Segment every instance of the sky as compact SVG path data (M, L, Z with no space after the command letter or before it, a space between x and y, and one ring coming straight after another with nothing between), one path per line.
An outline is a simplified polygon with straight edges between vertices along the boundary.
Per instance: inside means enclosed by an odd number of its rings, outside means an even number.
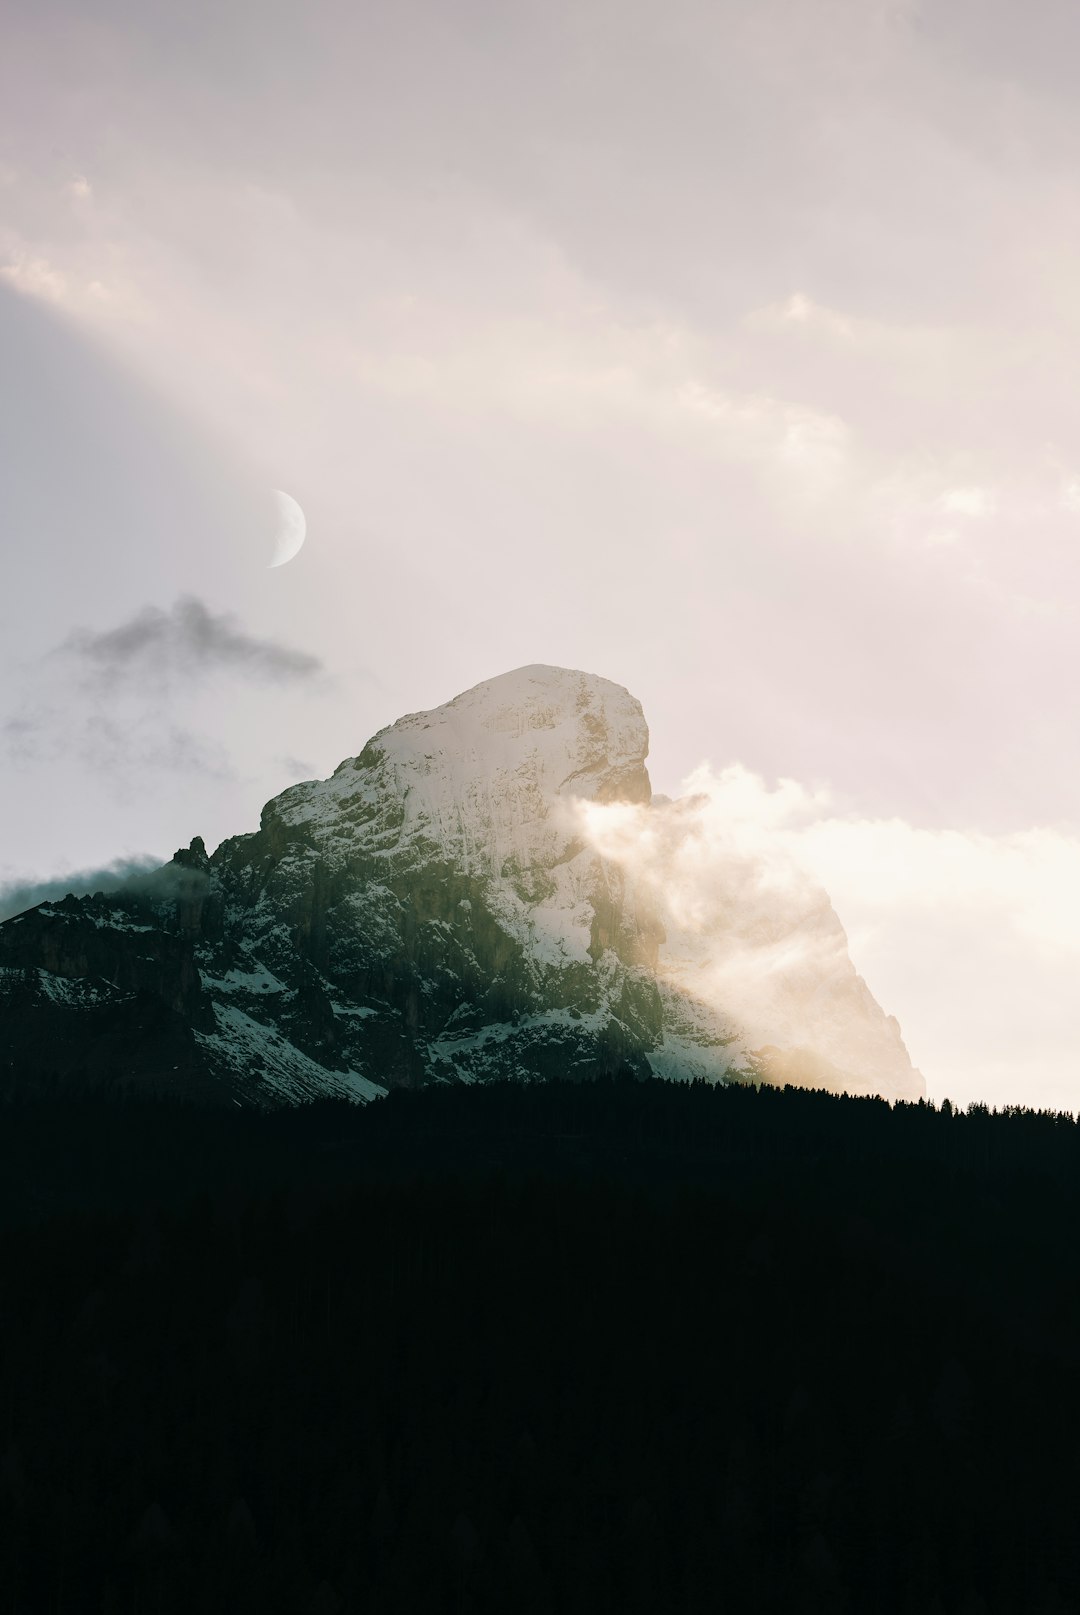
M389 721L534 660L582 668L625 683L645 706L654 788L676 796L691 775L786 839L829 888L862 971L939 1099L1080 1107L1080 762L1074 710L1080 663L1080 110L1073 90L1080 10L1049 0L1034 15L1009 0L724 0L339 3L10 0L0 67L0 883L54 878L254 828L262 802L297 779L326 773ZM295 562L271 571L277 487L302 503L310 537Z

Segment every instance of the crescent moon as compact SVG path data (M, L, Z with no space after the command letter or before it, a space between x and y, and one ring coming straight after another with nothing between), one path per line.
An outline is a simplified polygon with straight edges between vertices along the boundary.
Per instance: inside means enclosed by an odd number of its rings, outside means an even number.
M282 566L294 558L304 543L306 535L306 519L299 503L284 491L273 489L278 511L278 522L273 559L268 563L270 568Z

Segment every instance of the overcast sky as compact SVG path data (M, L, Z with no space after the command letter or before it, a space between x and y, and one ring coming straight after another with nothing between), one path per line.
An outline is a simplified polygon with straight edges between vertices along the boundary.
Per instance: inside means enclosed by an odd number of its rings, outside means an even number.
M604 673L640 696L653 734L653 785L673 795L696 766L743 767L765 813L814 861L851 933L856 962L903 1031L935 1095L1080 1106L1080 773L1075 702L1080 676L1080 107L1075 96L1080 10L1068 0L753 0L326 3L10 0L0 63L0 768L0 881L53 875L253 828L262 802L296 778L325 773L382 725L503 670L539 659ZM276 486L305 507L309 541L293 564L270 572Z

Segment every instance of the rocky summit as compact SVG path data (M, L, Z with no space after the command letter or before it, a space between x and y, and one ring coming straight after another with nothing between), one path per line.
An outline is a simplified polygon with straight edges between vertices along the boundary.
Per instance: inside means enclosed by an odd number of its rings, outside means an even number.
M166 866L115 891L43 904L0 925L0 1012L10 1078L129 1085L204 1099L275 1104L331 1092L369 1099L392 1086L615 1073L781 1081L910 1099L924 1094L893 1019L884 1014L852 966L842 928L823 892L804 881L777 881L735 850L699 883L693 866L698 804L653 799L646 764L648 732L640 704L622 687L592 674L532 665L481 684L432 711L402 717L324 780L296 784L265 806L259 831L226 840L210 856L198 836Z

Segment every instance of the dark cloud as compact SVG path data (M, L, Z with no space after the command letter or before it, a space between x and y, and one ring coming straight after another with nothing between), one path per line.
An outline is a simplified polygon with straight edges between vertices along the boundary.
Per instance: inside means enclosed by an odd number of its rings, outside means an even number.
M3 738L3 746L10 760L15 763L24 763L36 760L42 754L42 739L47 720L40 714L33 715L23 714L10 717L0 724L0 734Z
M201 600L189 595L178 600L168 612L149 605L117 627L100 632L76 630L60 649L63 654L79 659L96 683L108 685L149 678L166 683L177 677L194 677L216 671L234 672L257 680L290 681L309 679L322 670L322 662L315 656L272 639L249 635L229 614L215 614Z
M148 874L161 866L162 860L145 855L137 858L118 860L101 869L81 871L48 879L0 884L0 922L44 902L58 900L69 894L78 896L96 892L117 892L142 883Z
M113 781L117 789L128 792L141 775L200 776L221 781L237 777L229 747L191 722L193 688L210 676L228 676L259 685L311 681L323 670L319 658L274 640L250 635L234 617L213 612L197 597L182 597L168 610L147 606L114 628L101 631L76 629L61 645L26 670L21 698L12 714L0 720L0 758L16 768L70 761Z

